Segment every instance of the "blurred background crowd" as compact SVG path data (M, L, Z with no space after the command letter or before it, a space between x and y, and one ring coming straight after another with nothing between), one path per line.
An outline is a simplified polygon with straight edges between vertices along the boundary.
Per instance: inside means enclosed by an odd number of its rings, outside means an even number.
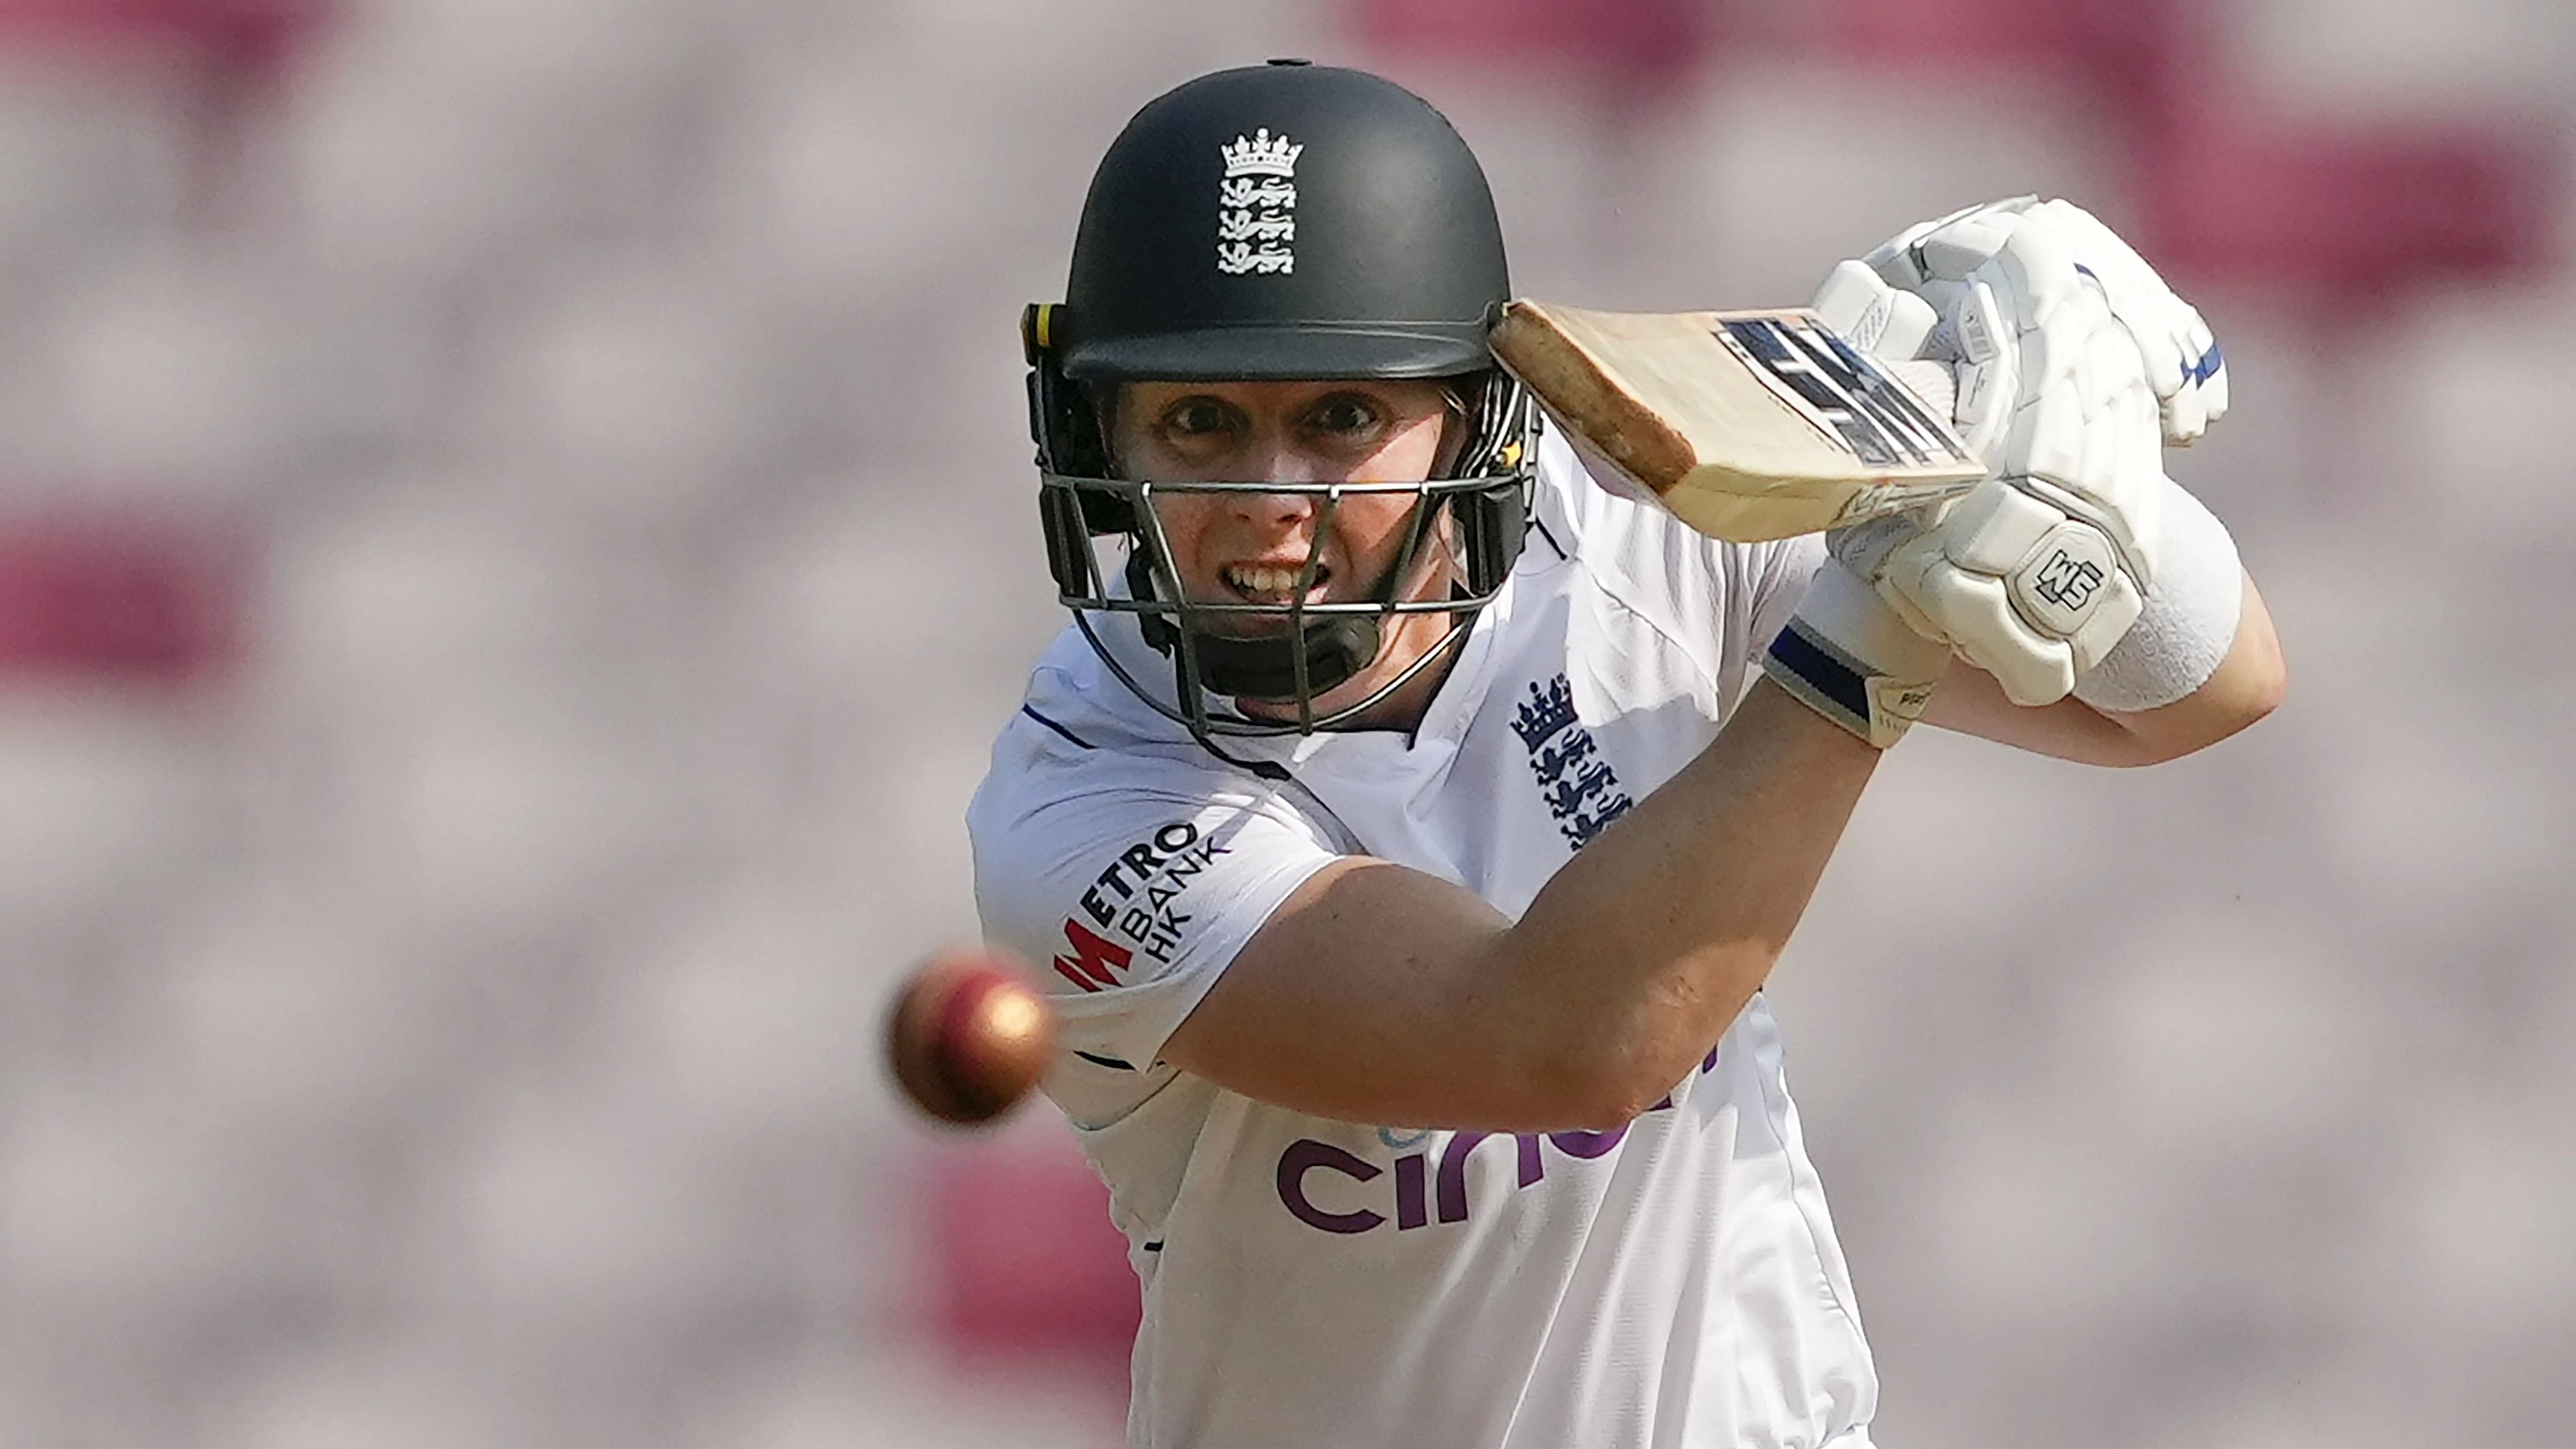
M1526 294L1635 309L1785 303L1905 222L2023 190L2073 197L2136 240L2210 316L2231 357L2236 413L2172 470L2230 521L2288 642L2291 702L2250 736L2150 773L2093 773L1921 733L1884 770L1773 989L1882 1368L1889 1449L2576 1444L2576 775L2561 760L2576 701L2563 617L2576 507L2571 449L2576 11L2563 0L735 0L7 0L0 4L0 1447L1099 1445L1116 1442L1134 1290L1086 1173L1044 1106L980 1141L935 1138L899 1113L875 1057L883 994L919 953L974 933L961 812L1031 659L1060 622L1041 565L1014 324L1020 303L1056 296L1089 169L1138 104L1198 71L1288 54L1382 69L1440 104L1488 165Z

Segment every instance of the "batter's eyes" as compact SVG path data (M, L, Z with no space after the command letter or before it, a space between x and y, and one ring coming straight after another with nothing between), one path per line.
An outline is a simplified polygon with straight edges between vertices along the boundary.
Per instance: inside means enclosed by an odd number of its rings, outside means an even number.
M1167 437L1179 440L1205 439L1233 431L1241 425L1241 415L1237 410L1212 397L1189 397L1174 403L1163 412L1160 419L1160 430Z
M1356 393L1334 394L1318 401L1307 414L1308 426L1318 432L1343 438L1359 438L1374 433L1384 420L1384 413L1372 399Z

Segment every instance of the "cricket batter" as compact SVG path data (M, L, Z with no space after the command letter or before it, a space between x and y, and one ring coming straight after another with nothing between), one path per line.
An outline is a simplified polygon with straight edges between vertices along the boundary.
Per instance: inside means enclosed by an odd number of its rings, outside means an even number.
M2162 443L2187 440L2225 407L2224 374L2201 320L2099 223L2064 203L2004 202L1912 229L1828 284L1829 321L1936 376L1994 475L1941 512L1771 544L1720 544L1598 484L1493 364L1484 327L1511 289L1488 183L1466 145L1426 102L1369 74L1283 62L1204 76L1148 104L1111 147L1088 192L1063 304L1033 310L1027 336L1047 547L1074 623L1042 657L969 814L987 934L1041 964L1063 1014L1065 1054L1046 1084L1105 1180L1144 1295L1129 1422L1136 1446L1567 1446L1867 1449L1877 1390L1848 1275L1782 1074L1779 1032L1759 993L1884 750L1914 719L2104 766L2157 763L2207 746L2266 714L2284 688L2273 632L2223 526L2161 474Z

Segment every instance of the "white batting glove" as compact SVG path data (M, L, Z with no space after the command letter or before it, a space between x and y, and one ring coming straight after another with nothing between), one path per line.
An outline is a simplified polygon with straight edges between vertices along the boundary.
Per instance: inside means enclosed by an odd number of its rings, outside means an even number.
M1954 415L1995 476L1950 505L1830 534L1829 549L1918 633L1947 641L1960 656L1993 675L2016 703L2049 704L2071 692L2076 674L2097 664L2136 619L2149 581L2162 484L2157 406L2132 334L2111 313L2097 278L2076 268L2049 228L2020 228L2016 212L1983 207L1898 239L1927 307L1939 309L1916 349L1955 368ZM1815 300L1823 319L1890 350L1903 348L1923 313L1880 293L1887 285L1867 267L1845 262Z
M1881 749L1891 746L1920 717L1953 655L1948 639L1879 588L1880 565L1893 547L1917 534L1945 504L1827 533L1830 560L1818 571L1789 624L1767 649L1762 666L1775 682L1859 738ZM1951 409L1949 369L1941 363L1912 361L1940 320L1924 298L1886 286L1858 263L1842 264L1858 274L1818 312L1847 340L1887 362L1913 390L1943 413Z
M1946 283L2000 250L2006 237L2037 227L2053 235L2080 271L2096 279L2111 310L2134 339L2158 404L2164 442L2188 447L2228 411L2229 393L2223 354L2201 314L2175 292L2133 248L2090 213L2068 201L2024 196L1975 206L1908 229L1870 253L1865 263L1895 287L1927 294L1946 317Z

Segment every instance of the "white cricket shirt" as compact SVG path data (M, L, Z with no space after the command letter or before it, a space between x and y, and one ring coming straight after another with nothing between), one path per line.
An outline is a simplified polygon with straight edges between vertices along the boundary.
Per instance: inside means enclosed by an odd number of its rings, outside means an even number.
M1482 614L1420 728L1226 742L1230 752L1285 765L1293 785L1226 764L1128 694L1071 628L1046 652L970 811L978 901L988 936L1038 963L1064 1015L1064 1056L1045 1084L1105 1180L1144 1295L1134 1362L1129 1435L1143 1449L1333 1446L1865 1449L1877 1387L1841 1253L1784 1084L1777 1029L1758 996L1665 1104L1616 1132L1497 1135L1318 1119L1246 1098L1158 1062L1161 1047L1259 925L1302 880L1339 854L1367 853L1454 880L1514 917L1573 852L1707 745L1822 557L1816 542L1721 546L1595 485L1553 436L1540 450L1535 529L1508 585ZM1137 677L1168 690L1172 671L1123 617L1097 621Z

